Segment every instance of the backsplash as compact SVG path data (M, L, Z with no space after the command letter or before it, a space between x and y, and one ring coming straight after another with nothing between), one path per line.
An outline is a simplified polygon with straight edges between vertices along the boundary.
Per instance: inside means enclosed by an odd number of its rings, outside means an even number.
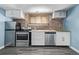
M59 31L62 31L63 29L63 19L51 19L53 20L49 21L49 28L52 29Z
M29 22L28 15L26 19L27 20L16 20L16 22L20 22L23 28L24 27L28 27L28 26L32 28L32 29L41 30L53 30L62 31L63 29L63 19L52 19L46 24L29 24L28 20Z
M61 19L52 19L51 22L50 20L48 24L29 24L29 25L32 29L43 30L53 30L62 31L63 29L63 20Z

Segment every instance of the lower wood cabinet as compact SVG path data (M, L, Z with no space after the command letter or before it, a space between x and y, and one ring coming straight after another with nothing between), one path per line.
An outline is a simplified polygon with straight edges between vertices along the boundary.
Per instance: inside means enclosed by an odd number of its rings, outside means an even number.
M45 45L45 36L44 32L38 31L34 31L33 30L32 35L31 45Z
M56 32L55 36L54 34L54 40L53 37L51 41L54 41L54 45L59 46L69 46L70 44L70 32ZM45 43L46 41L46 40L45 36L46 38L45 33L44 31L32 31L32 36L31 45L35 45L38 46L38 45L42 46L46 45Z
M56 32L55 41L56 46L69 46L70 44L70 32Z

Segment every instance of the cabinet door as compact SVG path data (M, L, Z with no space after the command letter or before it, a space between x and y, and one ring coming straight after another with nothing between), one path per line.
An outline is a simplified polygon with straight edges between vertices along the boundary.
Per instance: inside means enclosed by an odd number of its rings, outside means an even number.
M64 41L64 43L62 44L69 46L70 44L70 33L68 32L63 32L62 37L62 41Z
M61 11L55 11L54 14L54 18L65 18L66 16L66 11L65 11L59 10Z
M20 11L18 10L6 10L6 16L11 17L20 17Z
M70 34L67 32L57 32L56 35L56 41L55 39L56 45L64 46L68 46L70 42Z
M44 32L36 31L34 32L32 32L32 42L31 40L33 46L34 45L44 45L45 44L44 35L45 37Z

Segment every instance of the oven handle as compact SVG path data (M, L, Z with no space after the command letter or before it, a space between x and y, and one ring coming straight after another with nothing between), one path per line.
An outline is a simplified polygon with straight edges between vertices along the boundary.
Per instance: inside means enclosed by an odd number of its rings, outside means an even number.
M18 33L20 32L16 33L17 34L30 34L28 33Z

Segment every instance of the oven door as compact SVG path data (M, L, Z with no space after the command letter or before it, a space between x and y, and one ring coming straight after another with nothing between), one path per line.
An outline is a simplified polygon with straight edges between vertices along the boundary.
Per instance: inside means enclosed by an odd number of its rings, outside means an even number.
M29 46L29 32L17 32L16 35L16 46Z
M17 36L17 40L28 40L29 36L28 38L28 33L18 33Z

